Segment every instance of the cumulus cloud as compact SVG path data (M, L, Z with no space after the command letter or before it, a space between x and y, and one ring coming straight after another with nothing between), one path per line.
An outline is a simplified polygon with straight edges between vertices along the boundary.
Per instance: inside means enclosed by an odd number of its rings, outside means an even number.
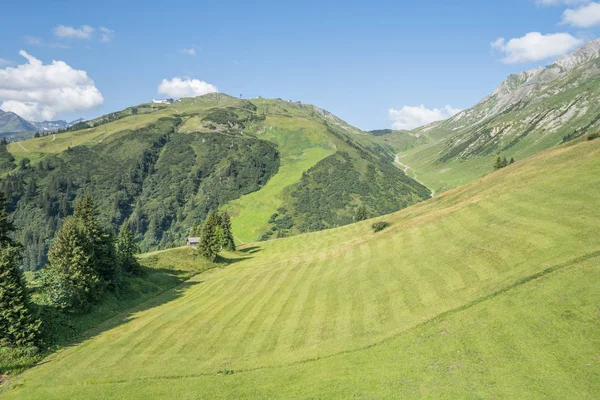
M105 27L101 27L99 28L100 34L100 41L104 43L111 42L115 35L115 31Z
M183 79L176 77L170 80L163 79L158 88L159 93L168 95L168 96L177 98L186 97L194 97L203 95L209 93L218 92L218 89L213 85L197 79Z
M190 48L188 49L181 49L177 51L178 53L186 55L195 56L196 54L196 52L194 48Z
M568 9L564 11L562 18L561 24L568 24L580 28L589 28L600 25L600 3L596 2L591 3L575 9Z
M437 121L443 120L452 117L463 110L454 108L448 105L440 109L436 108L430 109L426 108L423 104L419 106L405 106L399 109L388 109L388 118L393 121L392 128L398 130L410 130Z
M91 35L95 32L95 28L87 25L84 25L78 28L76 28L69 26L61 25L57 25L53 30L54 35L61 38L87 39L90 39Z
M509 64L539 61L554 57L561 56L579 46L583 43L583 40L574 37L568 33L564 33L548 34L544 35L538 32L531 32L522 37L510 39L507 43L504 38L500 38L491 44L492 48L505 54L502 62Z
M8 67L0 70L0 109L7 111L12 111L27 119L37 121L54 119L58 113L77 111L88 109L101 105L105 99L84 70L76 70L63 61L54 61L50 64L45 65L39 60L22 50L18 53L26 59L27 63L13 67Z

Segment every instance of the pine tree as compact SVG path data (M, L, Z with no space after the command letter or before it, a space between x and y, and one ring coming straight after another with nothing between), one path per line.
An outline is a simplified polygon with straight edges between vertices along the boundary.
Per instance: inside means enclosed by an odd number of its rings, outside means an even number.
M513 164L515 162L514 157L511 157L510 162L509 160L509 165Z
M494 165L494 170L498 170L503 168L503 161L501 157L499 156L498 156Z
M139 252L139 249L134 240L134 236L131 230L124 224L120 231L116 244L116 249L117 259L121 269L124 273L131 274L136 273L139 269L139 264L135 254Z
M91 246L93 266L104 285L116 291L121 281L121 272L117 263L114 248L114 237L103 229L99 220L99 213L98 208L91 194L87 193L77 199L74 213L74 217L82 223L87 240Z
M508 161L506 157L503 157L502 164L502 168L506 167L508 165Z
M8 236L14 229L13 224L9 221L6 210L6 202L4 196L0 191L0 347L7 346L26 346L36 344L39 338L41 322L33 317L31 309L29 295L19 262L21 247Z
M218 253L221 247L221 241L218 235L218 216L216 212L210 212L202 226L201 233L200 243L198 247L198 250L201 255L211 261L215 261L218 255Z
M99 298L101 291L101 279L96 271L93 259L94 255L93 246L88 237L82 221L72 217L68 217L54 238L54 242L48 254L49 263L44 270L44 281L46 292L51 303L60 308L79 311L84 311Z
M0 347L7 346L27 346L36 344L39 338L41 321L37 320L33 315L31 309L29 296L19 262L20 254L20 248L9 245L0 246Z
M14 224L9 220L8 213L6 210L7 206L7 202L4 193L0 192L0 245L9 245L14 247L18 247L18 245L10 236L11 233L15 231Z
M235 243L232 231L232 226L230 217L226 210L220 216L219 220L220 220L221 233L222 237L222 247L227 250L231 251L235 251L236 249Z
M356 214L355 219L357 222L365 220L368 218L367 213L366 207L364 205L360 205L357 210Z

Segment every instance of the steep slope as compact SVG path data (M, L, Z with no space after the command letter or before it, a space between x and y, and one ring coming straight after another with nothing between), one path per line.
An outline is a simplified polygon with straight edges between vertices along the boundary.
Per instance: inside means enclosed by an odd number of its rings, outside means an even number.
M64 217L71 213L75 197L85 191L92 192L98 199L104 222L117 230L123 224L130 225L144 251L181 245L189 234L190 227L204 218L211 209L228 208L233 217L234 233L240 242L284 236L351 223L359 206L364 204L372 216L395 211L429 197L429 191L393 166L393 152L372 140L370 135L346 124L334 116L314 106L275 100L257 99L250 101L219 94L212 94L167 105L144 104L75 125L66 132L9 144L0 185L9 200L10 208L26 248L25 267L34 269L44 265L48 242Z
M0 136L6 136L17 133L25 132L36 131L37 129L33 124L27 121L16 114L12 112L5 112L0 109Z
M223 269L196 277L173 300L122 319L77 346L65 350L15 380L15 389L6 398L93 398L102 397L157 398L168 396L182 398L296 397L325 398L367 397L372 398L423 397L500 398L595 398L600 388L600 328L597 311L600 294L599 276L600 246L596 230L600 223L600 140L580 141L538 154L462 187L378 220L392 224L386 230L373 234L368 221L329 230L251 245L237 253L237 262Z
M497 156L521 159L542 150L600 129L600 39L596 39L545 68L535 69L511 76L492 93L474 107L464 111L445 121L412 132L426 138L425 144L416 149L401 152L402 162L417 171L421 180L436 190L451 188L472 180L490 171Z

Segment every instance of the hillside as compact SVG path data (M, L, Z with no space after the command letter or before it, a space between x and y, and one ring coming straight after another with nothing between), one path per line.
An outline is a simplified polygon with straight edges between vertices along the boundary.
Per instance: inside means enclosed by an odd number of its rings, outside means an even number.
M412 167L411 176L416 176L429 187L437 191L459 186L490 172L498 155L518 160L553 146L582 136L600 130L600 39L596 39L545 68L536 69L512 75L492 93L472 108L464 111L447 120L411 132L422 140L416 149L399 149L401 163Z
M394 167L392 148L377 143L370 135L350 126L331 114L314 106L268 99L242 100L220 94L209 94L201 97L184 99L171 105L143 104L75 125L66 132L8 144L8 152L0 153L1 185L9 201L9 208L26 248L24 262L26 269L37 269L44 265L48 244L63 219L72 212L75 198L83 192L91 192L98 200L104 222L116 231L125 223L131 227L143 252L182 245L194 224L202 221L210 210L226 207L232 215L235 236L240 243L261 239L281 237L353 223L358 206L365 205L371 217L393 212L429 197L429 190Z
M228 267L192 278L184 289L168 294L154 306L132 314L78 345L64 350L14 380L6 398L241 398L399 398L596 398L600 388L600 325L597 306L600 300L600 242L597 235L600 222L600 141L577 140L518 162L469 184L393 214L339 228L245 246L236 254L226 254L238 260ZM391 226L376 234L370 229L374 221L387 221Z

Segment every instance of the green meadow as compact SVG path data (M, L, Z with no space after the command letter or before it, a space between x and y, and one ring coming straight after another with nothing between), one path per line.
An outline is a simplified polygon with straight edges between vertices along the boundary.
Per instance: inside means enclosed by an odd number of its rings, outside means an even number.
M80 343L57 352L35 367L13 378L3 393L6 399L121 398L401 398L596 398L600 390L600 233L600 140L584 141L542 152L480 179L393 214L339 228L242 246L238 252L223 254L229 265L200 274L152 299L151 303L108 320ZM377 221L389 222L389 228L375 234L370 226ZM169 251L158 254L169 258Z

